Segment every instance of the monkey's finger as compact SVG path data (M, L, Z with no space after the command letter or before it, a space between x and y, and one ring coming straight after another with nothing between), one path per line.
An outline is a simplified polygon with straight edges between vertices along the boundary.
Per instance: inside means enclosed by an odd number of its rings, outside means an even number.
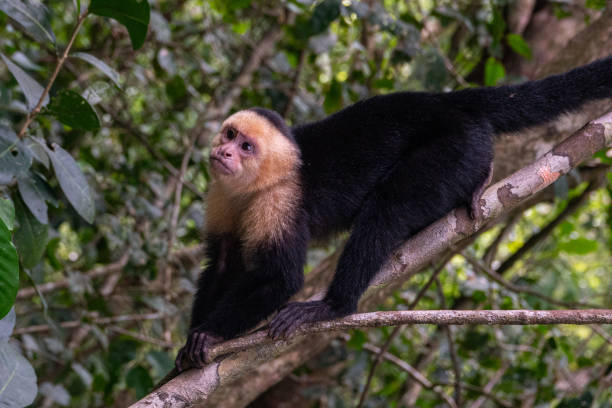
M312 313L318 309L318 306L314 304L310 305L302 303L295 303L291 304L277 316L278 322L275 326L273 333L274 339L281 337L287 338L288 330L293 326L300 325L303 321L307 320Z
M179 373L182 372L182 360L184 356L184 348L182 348L178 353L175 361L175 365Z
M199 333L197 337L196 344L195 355L197 364L199 368L205 365L204 360L204 356L206 348L206 341L207 337L205 333Z
M194 335L190 335L188 338L186 346L185 346L187 355L191 360L191 355L193 354L194 344L194 343L193 339Z
M284 331L284 337L287 338L297 330L303 323L311 320L311 314L309 313L305 313L295 319L293 319Z
M280 326L285 319L284 319L286 308L280 310L277 315L273 318L269 325L268 333L269 337L275 339L277 338L276 334Z
M195 364L195 359L194 357L197 351L197 339L198 333L194 333L189 337L188 344L189 347L187 353L191 362Z
M277 331L280 324L280 319L278 319L278 316L270 323L268 331L268 335L270 338L275 339L277 338Z
M286 319L283 323L279 330L279 337L285 338L286 340L288 332L288 331L293 325L297 324L299 325L301 321L301 315L294 314L294 315Z
M281 336L282 330L287 321L286 316L285 318L284 313L281 312L271 323L269 333L270 337L271 337L276 340L277 339Z

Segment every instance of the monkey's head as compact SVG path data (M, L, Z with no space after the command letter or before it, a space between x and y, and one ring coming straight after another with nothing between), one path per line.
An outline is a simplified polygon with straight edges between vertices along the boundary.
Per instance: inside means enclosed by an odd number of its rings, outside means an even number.
M210 167L213 178L234 193L249 193L262 190L275 184L290 176L294 177L294 173L300 164L300 156L299 149L289 129L282 118L275 112L260 108L253 108L235 113L223 122L220 132L214 137L210 154Z

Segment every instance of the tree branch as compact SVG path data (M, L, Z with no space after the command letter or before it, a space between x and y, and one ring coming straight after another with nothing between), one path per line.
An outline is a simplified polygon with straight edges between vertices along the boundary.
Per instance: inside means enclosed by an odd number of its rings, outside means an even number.
M23 138L28 127L34 118L37 116L41 109L46 96L48 95L66 59L79 31L88 15L88 10L85 10L78 18L77 22L70 39L63 53L59 59L50 79L47 85L43 91L39 99L37 104L33 110L29 112L23 125L18 135L19 138Z
M518 325L571 324L581 325L598 324L612 324L612 309L588 309L584 310L437 310L409 310L360 313L351 315L338 319L307 324L301 326L296 331L296 336L332 331L343 331L351 329L391 326L411 324L456 325ZM212 348L209 357L209 362L225 354L237 352L260 345L273 343L282 344L288 340L273 340L268 337L266 330L261 330L252 334L227 341Z

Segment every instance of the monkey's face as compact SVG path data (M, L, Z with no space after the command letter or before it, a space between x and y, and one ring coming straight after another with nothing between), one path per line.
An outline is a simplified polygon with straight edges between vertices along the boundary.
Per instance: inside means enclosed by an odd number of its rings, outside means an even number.
M221 130L212 141L212 148L210 154L210 164L212 176L235 193L246 193L258 191L276 183L299 165L299 153L296 147L277 129L265 118L252 111L246 110L235 113L223 123Z
M231 125L227 125L222 128L220 133L215 139L210 154L210 162L213 175L223 178L242 178L244 171L244 166L250 160L255 159L256 153L256 144L252 139L239 131Z

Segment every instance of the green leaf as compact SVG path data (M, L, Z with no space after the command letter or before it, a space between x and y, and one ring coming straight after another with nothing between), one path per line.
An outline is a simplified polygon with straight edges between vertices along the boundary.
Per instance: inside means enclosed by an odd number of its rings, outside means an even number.
M33 368L29 362L21 355L16 346L8 342L0 342L0 407L22 407L29 406L34 400L37 395L37 382L36 375Z
M48 224L47 208L46 201L53 203L55 201L46 182L37 174L31 172L17 177L18 188L22 199L35 217L39 221L44 224Z
M55 36L51 28L49 9L37 0L0 0L0 10L4 12L11 18L23 27L26 32L39 42L43 43L50 42L55 44L56 40Z
M120 337L115 339L110 343L108 353L107 364L111 372L119 371L121 367L122 367L135 359L137 351L141 345L139 342L130 338Z
M70 90L62 90L57 95L52 98L51 102L46 111L48 113L54 116L62 123L75 129L79 129L87 131L94 131L100 129L100 123L96 113L89 103L80 95L74 91Z
M48 225L40 223L31 213L20 198L15 199L16 218L19 225L14 234L14 241L18 249L23 267L30 269L38 264L43 254L48 241Z
M556 408L588 408L593 406L593 402L594 398L592 393L589 391L585 391L580 397L576 398L572 398L566 397L558 404Z
M485 67L485 86L495 86L502 79L506 76L505 68L502 64L493 57L489 57L486 62Z
M32 163L32 155L30 150L17 136L10 128L0 125L0 185L5 185L11 182L16 175L27 172Z
M509 46L517 53L527 59L532 59L532 52L529 44L525 41L521 35L513 33L511 33L506 36L506 40Z
M505 20L503 16L499 10L494 10L493 15L491 22L487 26L495 42L499 43L502 38L506 28L506 24Z
M44 140L36 137L30 136L24 142L30 152L31 152L33 159L35 159L43 165L47 169L49 169L49 159L44 147L46 143Z
M164 377L166 373L170 371L174 366L174 361L172 357L166 352L159 350L152 350L147 353L146 358L147 362L151 365L153 373L155 377L156 381Z
M598 241L592 240L585 238L577 238L567 242L563 242L559 244L559 249L567 253L571 254L584 255L596 251L598 247Z
M0 197L0 222L3 222L9 231L13 231L14 225L15 216L15 212L13 204L11 200Z
M349 347L353 349L358 350L362 349L364 343L367 342L367 337L365 333L363 331L359 330L353 330L351 334L350 340L346 343L348 347Z
M88 222L92 224L95 214L95 206L92 192L80 167L70 154L56 144L52 144L52 148L46 148L60 186L62 190L75 210Z
M0 220L0 318L3 318L11 309L15 301L19 284L19 267L17 253L15 247L11 241L11 234L7 226L4 221Z
M32 111L36 106L44 90L42 86L24 71L15 64L7 57L3 54L0 53L0 56L7 66L7 67L17 81L26 98L29 110ZM48 105L49 100L48 95L45 95L42 106Z
M137 365L128 372L126 376L126 383L128 387L132 388L135 392L137 400L148 394L149 390L154 386L153 382L147 370L142 365Z
M587 0L586 3L586 7L589 8L593 9L600 10L604 9L606 5L606 0Z
M341 0L325 0L317 4L310 18L306 20L302 19L298 21L295 27L297 37L299 38L306 39L321 33L327 29L332 22L340 16L340 12Z
M146 38L150 16L150 8L147 0L91 0L88 12L101 16L112 18L124 25L127 29L130 37L133 49L138 49L142 47Z
M330 85L329 89L325 97L323 105L324 110L328 114L332 113L338 110L342 107L342 83L334 79Z
M71 56L81 59L89 63L94 66L98 69L106 76L115 83L116 86L120 88L119 75L116 71L103 61L94 56L93 55L81 52L76 52L71 54Z
M169 99L173 105L179 104L180 102L184 101L188 94L187 92L187 88L183 79L180 76L176 75L173 78L167 82L165 88L167 95Z

